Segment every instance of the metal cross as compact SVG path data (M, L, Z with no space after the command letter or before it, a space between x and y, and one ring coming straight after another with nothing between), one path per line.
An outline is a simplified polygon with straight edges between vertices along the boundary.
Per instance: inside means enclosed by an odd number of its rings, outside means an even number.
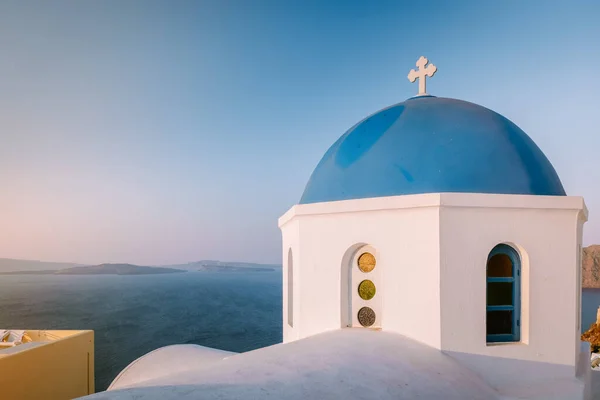
M427 66L428 59L422 56L416 61L417 70L412 69L408 74L408 78L411 83L418 79L419 79L419 89L418 96L427 95L426 90L426 77L433 77L433 76L437 70L437 67L431 63Z

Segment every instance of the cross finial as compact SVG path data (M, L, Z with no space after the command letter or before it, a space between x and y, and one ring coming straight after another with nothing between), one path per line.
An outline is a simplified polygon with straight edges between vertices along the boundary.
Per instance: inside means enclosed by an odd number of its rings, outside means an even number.
M427 95L426 90L426 77L432 77L435 73L437 71L437 67L432 63L426 64L429 62L427 58L422 56L416 61L417 70L412 69L408 74L408 78L411 83L418 79L419 79L419 89L418 96Z

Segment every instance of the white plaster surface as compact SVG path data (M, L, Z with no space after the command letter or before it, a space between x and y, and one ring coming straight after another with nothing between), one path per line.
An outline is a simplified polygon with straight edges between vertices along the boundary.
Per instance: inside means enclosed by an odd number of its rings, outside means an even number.
M348 316L348 297L356 299L356 285L352 277L356 275L356 256L366 245L377 257L377 296L370 302L382 315L379 325L383 331L395 332L441 350L472 370L505 396L522 395L526 398L533 398L536 386L545 384L558 399L566 393L581 399L581 380L574 379L577 361L580 357L581 261L582 226L587 219L587 209L582 197L446 193L417 195L385 197L299 205L293 207L279 219L284 243L295 248L294 272L301 282L294 286L294 295L299 307L293 333L284 330L284 343L347 326ZM509 244L519 252L522 265L521 288L521 342L488 346L486 342L486 263L489 252L499 243Z
M166 346L155 350L137 359L127 366L113 381L107 390L114 390L129 386L142 384L146 381L205 366L221 360L236 353L229 352L190 344L183 344L179 345Z
M196 364L161 374L157 377L86 397L90 400L176 399L331 399L472 399L587 400L597 399L599 394L589 383L590 377L585 378L589 386L585 389L583 381L573 377L556 377L556 365L537 362L529 372L531 378L528 384L515 385L508 381L505 386L495 387L481 377L480 371L473 371L458 362L455 357L398 334L359 328L347 328L257 350L230 356L220 361ZM503 360L509 363L495 369L506 376L519 360ZM480 367L491 368L503 359L486 356ZM162 360L173 365L177 360L173 355ZM589 356L585 375L597 372L589 370ZM146 368L155 368L151 363Z
M290 249L292 253L292 261L294 265L293 272L293 278L294 290L292 303L294 322L293 327L287 323L283 323L283 336L288 341L294 340L298 338L298 322L301 306L298 301L299 297L298 292L302 287L302 283L300 279L299 264L302 258L299 252L298 222L291 221L284 229L286 233L283 238L282 245L282 255L284 262L283 266L282 279L283 296L282 301L283 305L282 310L282 321L288 322L288 301L289 299L287 291L288 285L288 266L287 259Z
M348 290L355 297L355 284L346 289L348 270L356 270L355 256L360 247L368 245L377 253L377 295L370 302L381 311L380 325L383 330L397 332L439 349L455 352L512 358L574 366L579 352L578 315L580 311L580 251L582 223L587 219L587 210L581 197L441 193L329 202L293 206L279 221L285 247L294 249L294 328L284 327L284 343L346 326L348 318L344 313ZM489 251L499 243L512 244L522 255L522 344L488 347L485 338L486 262ZM283 284L284 302L287 296L287 285Z
M294 331L284 329L284 342L306 337L347 326L347 320L342 313L343 303L347 298L342 286L344 271L356 270L355 257L361 246L370 245L377 257L377 294L371 301L381 312L380 327L385 330L395 331L435 347L440 347L439 256L439 212L433 207L423 206L412 196L402 196L391 200L400 200L405 208L364 210L374 204L367 199L354 204L354 209L343 212L352 201L323 204L312 204L293 207L298 214L282 224L283 242L296 248L294 265L295 281L294 295L299 308L295 310ZM353 296L356 288L354 284L349 290ZM425 196L425 201L432 200L431 196Z
M581 311L578 297L581 292L578 231L583 222L579 217L581 209L499 208L443 207L440 212L440 246L441 318L442 336L441 349L445 351L498 357L568 366L568 374L572 377L579 353L578 315ZM521 342L512 344L486 345L486 261L490 250L499 243L511 244L520 254L522 267L521 292ZM527 375L514 370L515 374L501 374L514 383L531 379ZM489 379L499 380L494 368L484 368L490 372ZM477 361L477 357L465 358L464 362Z
M463 367L450 357L435 349L397 334L364 329L348 328L289 343L276 345L250 352L236 355L215 363L143 382L143 386L114 390L85 397L90 400L175 399L327 399L402 399L491 400L499 398L496 392L474 373Z

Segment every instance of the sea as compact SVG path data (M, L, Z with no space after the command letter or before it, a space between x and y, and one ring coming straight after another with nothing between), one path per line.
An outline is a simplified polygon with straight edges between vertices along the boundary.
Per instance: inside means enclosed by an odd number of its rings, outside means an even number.
M159 347L174 344L196 344L236 352L244 352L279 343L282 339L282 281L281 270L260 272L191 272L170 274L121 276L113 275L67 275L16 275L0 277L0 328L23 329L91 329L95 331L95 363L96 391L105 390L120 371L137 358ZM596 320L596 311L600 303L600 289L584 289L582 303L582 330L586 330Z
M192 272L152 275L131 275L127 276L109 275L20 275L0 276L0 329L90 329L95 331L95 391L104 391L120 371L137 358L159 347L174 344L196 344L236 352L244 352L282 342L282 270L257 272Z

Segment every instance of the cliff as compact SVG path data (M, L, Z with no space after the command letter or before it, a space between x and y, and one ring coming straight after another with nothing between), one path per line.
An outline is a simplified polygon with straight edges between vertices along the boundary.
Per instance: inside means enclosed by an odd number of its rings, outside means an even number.
M582 284L583 288L600 288L600 245L592 245L584 248L583 247L582 267Z

